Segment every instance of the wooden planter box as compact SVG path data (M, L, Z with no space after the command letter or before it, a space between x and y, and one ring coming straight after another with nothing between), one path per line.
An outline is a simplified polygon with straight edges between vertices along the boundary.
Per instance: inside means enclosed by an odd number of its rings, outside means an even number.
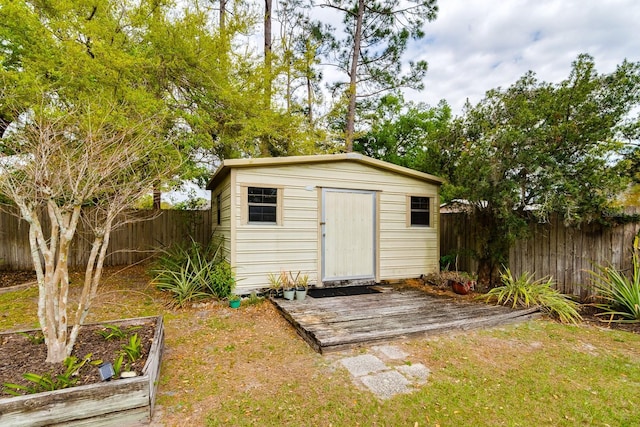
M156 325L154 337L146 363L140 376L128 379L121 379L48 392L0 399L0 426L47 426L51 425L78 426L125 426L150 422L154 409L164 343L164 330L162 317L128 319L124 321L108 323L128 326L146 322L156 318Z

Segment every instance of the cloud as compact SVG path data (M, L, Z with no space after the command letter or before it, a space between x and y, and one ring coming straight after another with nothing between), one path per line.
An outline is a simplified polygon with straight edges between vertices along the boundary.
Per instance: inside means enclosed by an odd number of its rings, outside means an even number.
M600 1L596 0L573 1L563 0L513 0L490 3L482 0L444 0L439 2L440 11L437 19L425 25L426 38L412 44L406 55L406 60L427 60L429 65L424 92L406 91L407 100L422 101L435 106L440 99L446 99L457 113L461 111L462 106L467 98L473 103L477 103L487 90L498 87L508 87L529 70L533 70L541 81L558 82L568 76L572 63L581 52L594 56L598 71L602 73L610 72L626 58L631 61L640 61L640 39L636 25L640 20L640 4L633 0Z

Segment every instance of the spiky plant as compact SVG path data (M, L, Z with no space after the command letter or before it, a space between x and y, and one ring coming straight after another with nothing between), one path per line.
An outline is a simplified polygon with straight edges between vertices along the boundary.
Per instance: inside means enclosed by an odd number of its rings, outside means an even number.
M495 302L502 305L509 305L513 308L538 306L542 310L564 323L577 323L583 319L578 311L579 305L568 296L561 293L555 288L555 283L551 277L547 277L537 280L533 279L534 275L526 271L515 279L510 269L506 268L501 277L503 285L492 289L485 295L487 302Z
M590 271L596 293L596 298L600 301L593 305L597 307L603 312L596 314L599 316L609 316L608 321L617 322L626 322L630 323L640 322L640 248L639 238L637 235L634 240L632 252L632 271L629 277L611 266L597 266L596 271Z

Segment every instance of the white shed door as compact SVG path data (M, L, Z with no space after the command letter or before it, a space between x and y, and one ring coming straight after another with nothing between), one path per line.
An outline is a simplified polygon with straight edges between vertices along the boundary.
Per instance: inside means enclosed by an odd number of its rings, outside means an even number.
M375 279L376 244L376 193L368 191L333 189L322 189L322 213L321 217L322 245L322 280Z

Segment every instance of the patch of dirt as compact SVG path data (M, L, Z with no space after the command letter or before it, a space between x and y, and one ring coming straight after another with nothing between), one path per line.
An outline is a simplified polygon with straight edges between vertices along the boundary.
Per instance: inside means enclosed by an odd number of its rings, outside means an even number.
M596 327L607 329L621 330L638 334L640 334L640 322L632 323L627 323L615 322L616 318L612 319L615 321L608 321L610 320L609 316L596 315L600 311L595 307L587 305L582 305L580 312L583 319L583 323Z
M61 364L49 364L45 362L47 351L44 342L36 343L37 338L42 338L40 331L26 334L12 333L0 335L0 385L7 383L18 384L33 387L33 383L22 378L25 373L34 373L40 375L50 374L53 376L64 373L65 367ZM118 339L105 339L99 332L107 329L100 325L82 326L72 354L80 360L91 354L91 360L95 361L100 360L113 363L120 353L123 347L128 344L130 335L137 334L141 341L142 347L142 357L131 365L130 369L135 371L140 375L146 361L152 342L155 330L155 321L148 321L139 326L122 326L121 330L126 333L126 337ZM74 376L76 386L100 382L101 380L97 366L87 363L79 370L78 375ZM3 385L0 389L0 396L10 396Z
M30 282L36 281L36 276L35 271L0 271L0 288L6 288Z

